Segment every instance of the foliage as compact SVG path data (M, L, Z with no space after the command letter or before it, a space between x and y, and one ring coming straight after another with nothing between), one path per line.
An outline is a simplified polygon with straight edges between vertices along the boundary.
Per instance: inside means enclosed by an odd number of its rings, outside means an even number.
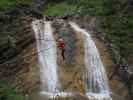
M90 0L54 0L54 3L50 3L53 2L50 0L51 2L49 2L47 9L46 7L45 15L56 16L61 16L67 14L71 14L76 13L84 15L101 16L104 20L103 20L104 28L106 35L106 36L112 44L116 46L118 51L120 52L120 55L126 58L131 54L132 54L133 43L132 38L133 28L132 30L133 24L133 18L130 14L129 16L129 11L128 7L130 3L129 4L128 0Z
M20 93L15 89L4 83L0 81L0 100L26 100L26 98Z
M112 43L118 48L118 52L119 51L121 56L126 58L132 54L133 52L133 39L132 41L133 34L132 36L133 31L132 26L133 28L133 17L131 16L108 16L104 22L104 27L106 34L107 37L111 42Z
M122 57L124 57L127 61L128 57L132 56L133 52L133 39L132 41L133 34L132 36L133 31L132 26L133 28L133 17L129 11L128 6L130 6L128 2L128 0L122 0L124 1L116 0L109 0L104 2L104 12L106 12L104 16L105 20L103 21L104 25L104 27L103 27L105 31L107 37L111 42L111 43L117 47L117 49Z
M75 10L75 6L73 5L67 4L69 3L63 2L64 3L60 2L62 3L49 3L47 6L46 10L44 10L44 15L49 16L62 16L66 15L73 14L74 10Z
M47 9L43 11L46 12L43 14L47 15L52 16L50 15L55 16L60 16L64 15L77 13L82 14L89 14L93 15L102 14L103 10L102 12L103 8L102 7L103 3L102 0L55 0L53 1L49 0L48 5L45 9Z
M103 13L103 8L102 4L103 6L103 1L101 0L79 0L78 4L77 5L78 12L82 14L96 15L99 15Z
M29 4L33 3L33 0L0 0L0 10L4 10L12 6L20 3L24 3Z

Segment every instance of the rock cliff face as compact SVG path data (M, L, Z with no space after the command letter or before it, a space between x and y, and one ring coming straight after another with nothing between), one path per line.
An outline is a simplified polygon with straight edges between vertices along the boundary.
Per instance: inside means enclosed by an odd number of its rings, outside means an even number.
M65 91L82 92L82 93L84 92L83 81L81 76L82 76L83 67L84 63L83 58L84 60L82 53L83 55L84 49L83 51L82 39L80 39L74 31L69 25L67 19L66 21L62 19L55 19L53 22L53 28L54 28L56 33L55 37L58 42L58 38L61 37L64 39L65 45L65 61L63 61L61 55L60 50L58 50L58 61L57 59L59 66L59 75L62 87L62 90Z
M18 6L11 9L13 10L3 13L1 13L0 20L0 30L1 34L0 35L0 70L0 79L6 81L7 81L17 88L21 91L25 93L25 94L30 93L35 89L39 89L40 82L39 75L39 69L37 59L37 54L35 37L31 25L32 20L34 20L33 17L40 18L42 18L42 16L39 12L34 9L31 9L29 6L25 5L20 5ZM65 91L78 91L84 93L83 81L81 77L79 77L83 74L83 70L85 70L81 68L84 66L83 59L84 52L83 47L83 42L81 38L80 39L81 36L74 32L69 25L67 20L65 20L70 18L64 17L62 18L57 18L53 20L53 24L54 30L57 34L55 36L56 41L60 36L64 38L66 46L65 44L66 61L64 62L63 63L59 54L58 56L58 64L60 65L59 72L60 76L60 80L63 85L62 84L62 89ZM71 19L75 21L85 28L92 31L92 36L96 43L101 55L101 57L108 72L108 76L111 76L114 71L117 67L121 66L120 63L113 62L112 58L107 51L111 48L109 43L105 41L104 34L103 34L99 32L99 23L97 20L97 18L87 17L82 20L80 17L76 16ZM129 95L126 85L127 87L128 85L128 89L131 88L132 80L132 69L129 69L129 70L131 74L127 73L127 70L124 72L120 70L118 70L119 74L115 74L115 75L110 81L110 86L113 92L112 94L114 99L115 100L129 100L127 99ZM124 73L129 74L124 78L126 79L123 80L130 79L129 83L126 82L125 85L120 80L122 80L119 76L123 74L125 75L126 74ZM132 66L132 61L128 61L130 62L130 66ZM58 54L61 52L58 49ZM120 57L117 54L116 57ZM46 18L49 19L54 19L52 18ZM113 94L117 94L117 96L115 95ZM39 1L42 2L41 0Z
M84 60L83 62L84 57L84 53L83 40L82 35L81 37L79 33L75 33L68 24L69 20L57 19L59 18L53 20L53 26L57 34L55 35L56 41L60 36L64 38L66 46L65 47L67 52L65 52L66 58L66 60L62 62L62 60L60 56L60 52L58 53L59 55L58 59L60 79L62 86L63 90L66 91L77 91L83 93L85 92L84 86L83 85L84 83L81 76L84 74ZM111 55L109 53L106 42L104 42L102 35L97 33L99 29L98 28L100 27L98 22L96 21L97 19L93 17L94 18L89 17L87 18L86 16L85 20L83 20L80 18L75 18L71 20L75 20L81 27L83 27L88 30L91 31L91 35L96 44L97 47L100 53L100 55L104 65L106 68L109 79L109 83L112 93L111 93L113 100L128 100L130 99L129 92L127 85L123 84L125 83L121 81L121 78L117 73L112 77L112 73L113 75L114 71L118 66L112 59ZM102 37L100 39L99 35ZM71 60L71 61L68 60L72 59ZM71 62L72 60L72 64ZM112 78L110 78L111 76Z
M31 26L31 23L34 18L42 18L42 14L39 12L43 9L41 9L44 5L46 1L47 0L35 0L35 4L33 1L33 5L25 4L18 4L4 11L0 11L0 33L1 31L0 38L0 77L1 81L5 81L19 90L25 93L30 93L33 89L38 87L38 85L40 82L38 74L39 71L37 65L37 53L36 49L35 38L34 33Z
M32 23L33 18L42 18L42 16L40 12L42 8L47 0L35 0L35 1L33 5L25 4L19 4L3 12L0 12L0 33L1 31L0 38L0 63L0 79L6 81L13 86L19 90L25 93L25 94L29 93L34 89L36 89L40 86L38 84L40 83L39 76L39 71L37 65L37 56L35 38L34 33L31 26L31 21Z
M16 7L12 8L8 11L4 12L1 12L0 19L0 26L1 24L0 30L1 34L0 35L0 56L1 54L0 61L0 76L1 80L8 81L9 85L11 83L14 87L19 88L19 90L23 91L27 93L31 91L30 90L34 87L35 83L36 85L39 81L38 77L39 76L35 75L34 71L37 71L36 63L35 62L37 61L35 45L35 40L34 33L32 29L31 25L30 25L33 19L33 16L39 18L41 17L41 14L37 12L37 11L33 9L28 5L17 5ZM34 79L35 77L36 79L36 80Z
M89 16L83 17L81 20L80 16L75 16L73 20L74 20L78 23L79 23L80 26L92 32L92 36L94 39L100 52L102 58L104 63L106 64L104 65L108 67L106 68L108 72L110 81L111 83L111 88L114 88L114 90L116 89L116 90L118 93L119 95L119 93L115 87L116 84L118 85L116 86L121 86L126 89L127 87L127 94L126 92L127 96L129 94L131 97L131 99L133 94L132 87L132 78L133 74L132 73L133 71L131 67L132 65L132 63L124 60L125 59L121 57L117 50L116 51L114 47L108 39L107 41L107 39L102 28L102 26L101 22L102 18L100 17L93 17ZM132 57L130 57L130 60L132 60ZM115 81L114 78L115 78L117 77L117 78ZM116 83L115 86L114 83ZM125 99L127 99L126 96ZM113 82L114 80L115 82ZM121 82L122 80L122 84ZM122 95L124 95L123 93ZM106 49L103 49L104 48ZM130 97L129 98L130 100Z

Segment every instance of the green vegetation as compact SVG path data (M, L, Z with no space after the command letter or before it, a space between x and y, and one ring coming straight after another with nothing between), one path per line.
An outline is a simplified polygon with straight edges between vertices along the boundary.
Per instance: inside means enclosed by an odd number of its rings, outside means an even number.
M101 16L102 21L103 25L103 33L104 31L106 38L111 42L109 43L113 44L116 49L120 54L123 58L124 57L127 61L131 55L132 57L133 51L133 21L132 10L129 5L130 4L129 0L48 0L48 2L45 8L44 9L44 15L49 16L59 16L72 15L77 14L85 16L87 15L96 16ZM15 13L19 15L5 15L0 12L0 20L1 20L0 24L1 28L0 27L1 32L0 36L1 52L0 62L4 62L6 60L11 59L19 53L20 53L23 48L20 44L18 45L14 45L20 38L20 37L26 40L28 38L23 35L29 33L29 31L27 32L24 27L19 27L24 25L22 21L23 16L28 14L23 12L26 10L24 9L19 11ZM16 90L12 88L8 85L2 84L0 81L0 100L23 100L26 98L22 95ZM21 3L22 4L28 4L32 5L34 0L0 0L0 11L10 10L14 6ZM1 50L5 50L5 47L9 45L10 46L9 48L11 50L7 52ZM10 45L6 42L9 41ZM30 34L29 37L31 37Z
M110 16L106 17L106 20L104 22L104 28L106 33L106 37L110 40L113 45L115 45L116 48L119 52L121 56L127 59L128 59L129 55L130 57L133 52L133 41L132 36L133 28L132 30L133 24L133 17L131 16L118 16L114 15L116 16Z
M29 8L27 12L26 14L25 9L17 9L16 6L17 4L22 3L31 4L32 0L0 0L0 34L0 56L1 54L0 59L1 68L0 73L1 77L0 84L0 100L26 100L25 96L20 92L9 85L7 83L9 82L2 82L2 78L8 77L9 80L11 77L15 77L15 70L14 72L12 71L11 74L9 70L10 68L10 66L4 65L1 64L4 62L9 61L9 59L14 59L11 57L15 57L18 53L19 52L21 47L16 46L17 41L26 36L24 34L26 33L26 35L30 32L23 32L25 31L23 26L25 26L22 21L22 18L28 14L28 11L30 12L30 10ZM11 69L14 70L16 66L15 64L15 67L11 67L13 68ZM7 75L7 72L9 72L10 74ZM16 62L16 64L19 59L19 56L18 59ZM13 12L11 13L9 15L9 12ZM6 73L5 70L7 71ZM8 11L8 15L7 13ZM20 38L21 36L22 38ZM20 43L19 44L20 46Z
M100 18L103 18L103 27L105 34L107 38L115 47L119 52L121 56L127 59L129 55L130 56L131 56L133 49L132 50L133 46L132 35L133 31L132 26L133 28L133 21L132 11L129 7L130 2L127 0L122 0L124 1L118 0L49 0L49 2L47 6L44 11L44 15L51 16L61 16L71 14L77 14L77 13L84 16L86 15L97 16L103 16Z
M69 4L66 2L63 2L59 3L50 3L48 4L46 9L48 10L44 11L44 15L49 16L61 16L66 15L73 14L74 11L75 13L75 6L71 4Z
M4 83L3 84L0 80L0 100L26 100L26 98L20 93L15 89Z
M83 14L96 15L101 15L103 12L103 0L79 0L79 2L77 2L77 8L79 12L79 13L85 15Z
M130 3L132 3L127 0L122 1L118 0L109 0L105 2L104 3L104 7L105 7L104 9L105 15L103 16L105 20L103 22L103 27L106 34L107 39L114 45L116 49L119 53L121 56L121 57L125 58L126 61L133 58L131 58L133 53L133 39L132 41L133 34L132 36L133 31L132 26L133 28L133 18L131 10L133 9L129 7L131 6Z
M44 11L44 15L51 16L57 16L70 15L78 13L81 14L88 14L95 15L102 14L103 12L103 8L102 4L103 6L103 1L101 0L54 0L54 2L50 0L49 1L49 2L47 6Z
M13 6L20 3L32 4L33 2L33 0L0 0L0 10L4 10L11 7L12 6Z

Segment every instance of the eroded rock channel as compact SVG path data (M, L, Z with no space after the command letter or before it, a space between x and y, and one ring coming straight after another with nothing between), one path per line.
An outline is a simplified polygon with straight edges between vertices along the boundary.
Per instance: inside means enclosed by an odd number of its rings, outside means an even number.
M84 43L83 38L79 33L81 32L76 32L70 25L68 20L59 19L55 19L49 22L53 23L51 25L54 38L55 43L56 41L57 53L57 63L58 67L56 72L57 72L58 79L60 86L61 87L57 87L58 89L59 90L51 93L53 93L58 94L53 96L60 96L60 94L63 98L61 100L65 99L67 97L68 98L74 100L75 100L76 97L76 100L86 100L88 99L87 96L84 95L86 90L85 83L83 76L85 73L84 55L85 55L84 48ZM120 83L118 76L115 78L109 81L109 87L111 88L109 92L113 100L126 100L126 99L128 96L128 91L121 81ZM93 32L91 34L93 41L95 41L95 43L97 47L99 52L100 52L100 56L104 66L107 71L107 77L115 66L115 65L106 51L106 47L105 47L104 43L101 42ZM65 46L65 60L63 60L61 55L61 51L62 50L58 49L58 40L60 37L63 38ZM101 99L97 99L92 97L90 99L99 100L103 100ZM43 19L39 21L45 22L47 20ZM104 98L105 100L109 100L111 99L105 98ZM59 91L61 92L59 93L55 93ZM120 91L123 90L124 92Z

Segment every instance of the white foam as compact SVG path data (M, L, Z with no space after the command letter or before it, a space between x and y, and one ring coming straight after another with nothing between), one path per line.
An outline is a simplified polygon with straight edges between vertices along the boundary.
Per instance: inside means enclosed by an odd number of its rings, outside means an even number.
M42 91L39 93L46 96L49 98L64 97L63 98L67 97L71 97L75 95L74 94L70 92L63 92L53 93Z
M89 33L85 29L81 29L76 23L70 22L70 24L75 31L81 33L83 37L84 41L85 53L85 59L84 57L85 62L86 72L85 70L83 77L84 75L84 80L86 84L86 92L87 96L94 98L94 99L91 100L111 100L109 87L108 84L108 80L105 69L104 70L104 66L101 60L100 55L97 48L96 47L96 46ZM109 99L104 99L107 97Z
M35 32L35 35L37 43L38 56L39 60L40 68L40 75L42 86L42 91L53 92L53 93L57 91L60 86L59 85L57 69L58 68L57 63L57 48L56 43L53 36L53 32L52 28L51 23L50 21L37 20L33 22L32 25Z

